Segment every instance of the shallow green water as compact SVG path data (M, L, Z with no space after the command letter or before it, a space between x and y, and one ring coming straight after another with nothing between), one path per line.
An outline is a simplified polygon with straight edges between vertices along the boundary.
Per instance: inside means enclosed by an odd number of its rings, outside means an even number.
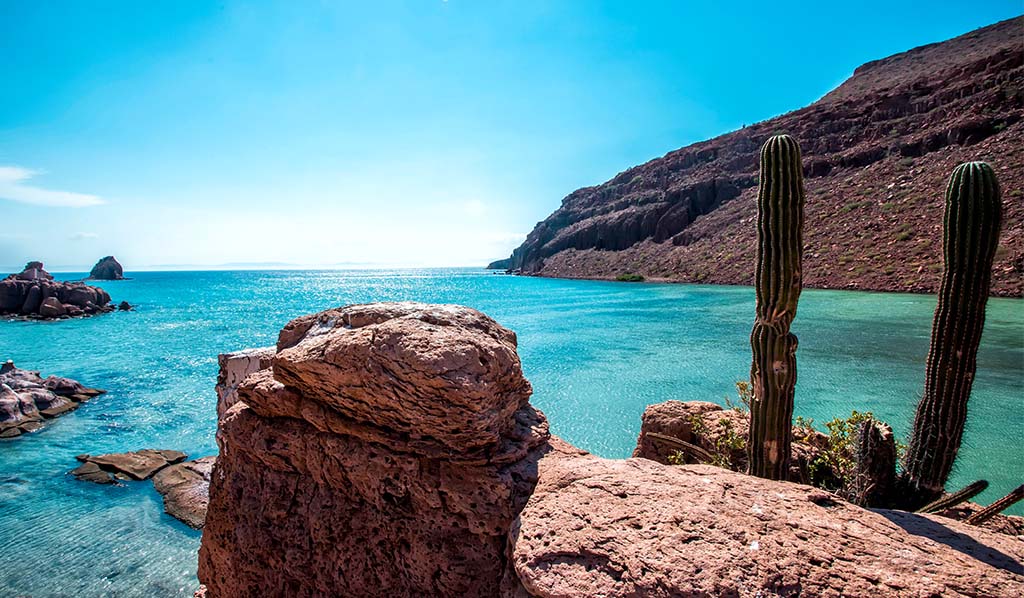
M748 337L753 315L753 290L745 287L633 284L509 277L472 270L399 271L297 272L138 272L131 281L101 283L115 299L138 304L138 311L58 323L0 322L0 359L12 358L19 366L74 378L110 391L36 433L0 446L0 595L187 596L193 591L199 535L163 513L160 498L147 482L112 488L79 482L66 475L76 454L131 450L145 447L182 449L194 457L214 454L216 354L227 351L272 344L280 327L292 317L347 303L386 300L462 303L482 310L518 333L524 368L535 389L533 402L549 416L554 432L577 445L608 458L631 454L645 405L670 399L723 401L750 369ZM905 436L922 387L934 297L910 295L805 290L793 329L800 338L796 413L820 422L856 410L871 410ZM964 444L951 486L985 477L992 485L979 499L987 503L1024 481L1024 301L992 299L989 308Z

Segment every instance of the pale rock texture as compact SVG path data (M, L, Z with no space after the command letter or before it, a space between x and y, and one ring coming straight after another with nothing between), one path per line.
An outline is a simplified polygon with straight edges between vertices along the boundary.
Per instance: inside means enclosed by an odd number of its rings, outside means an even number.
M217 396L217 411L218 419L222 417L226 412L238 399L237 387L248 375L269 367L273 356L276 351L274 347L263 347L218 355L219 372L215 389Z

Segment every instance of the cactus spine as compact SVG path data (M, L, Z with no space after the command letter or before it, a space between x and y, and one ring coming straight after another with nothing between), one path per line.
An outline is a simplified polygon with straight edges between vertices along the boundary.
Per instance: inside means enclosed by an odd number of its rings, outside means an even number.
M967 405L976 369L976 358L984 323L986 303L989 295L992 265L1001 226L1001 206L999 186L992 168L984 162L970 162L954 168L946 191L943 248L945 267L933 321L930 351L927 358L925 392L917 408L906 464L906 473L910 491L923 503L941 496L960 445L967 413Z
M760 158L758 205L758 244L755 277L756 299L756 317L750 339L752 351L751 383L752 387L751 418L748 441L749 474L771 479L786 479L789 467L794 390L796 381L796 361L797 337L789 332L801 290L802 236L804 197L802 165L799 144L788 135L777 135L770 138L761 149Z

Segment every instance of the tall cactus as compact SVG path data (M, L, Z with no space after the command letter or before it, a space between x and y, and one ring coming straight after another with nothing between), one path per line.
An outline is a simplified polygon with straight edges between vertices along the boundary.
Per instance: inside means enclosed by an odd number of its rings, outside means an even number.
M967 413L967 405L976 369L976 358L984 323L986 305L990 289L992 265L1001 226L1001 203L999 186L992 168L983 161L957 165L950 178L945 198L943 251L945 266L933 322L930 351L927 357L925 391L917 409L906 464L906 479L911 493L917 501L927 502L941 495L959 449Z
M786 479L789 468L794 391L796 380L796 361L797 337L790 332L802 286L802 238L804 195L802 164L799 144L788 135L777 135L770 138L761 149L758 203L758 244L755 276L756 298L756 317L750 339L753 357L751 371L752 395L748 444L749 474L771 479Z

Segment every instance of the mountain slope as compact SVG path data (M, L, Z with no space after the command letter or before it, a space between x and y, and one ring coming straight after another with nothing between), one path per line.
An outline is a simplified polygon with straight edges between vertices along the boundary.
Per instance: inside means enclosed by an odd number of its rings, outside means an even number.
M994 268L993 295L1024 296L1024 64L1024 17L1017 17L941 43L921 47L861 66L848 81L810 106L677 151L625 171L606 183L573 191L550 217L539 223L510 258L491 265L536 275L577 278L612 278L623 273L639 273L650 279L750 285L753 277L758 149L768 136L784 131L798 138L803 150L807 190L804 277L806 287L935 292L940 281L943 195L948 174L960 161L990 161L1001 179L1004 201L1004 226Z

